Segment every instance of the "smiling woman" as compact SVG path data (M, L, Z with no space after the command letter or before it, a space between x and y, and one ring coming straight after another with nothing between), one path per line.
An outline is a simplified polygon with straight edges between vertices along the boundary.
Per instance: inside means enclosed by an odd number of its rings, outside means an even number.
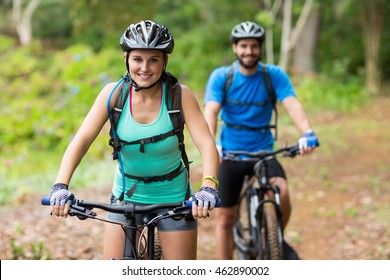
M219 159L214 140L193 93L188 87L181 85L175 77L166 71L168 56L174 50L174 41L172 35L166 27L150 20L147 20L128 26L120 39L120 46L123 51L127 72L118 83L109 83L100 92L81 126L64 154L56 181L50 192L51 213L56 216L67 217L71 205L74 201L74 196L68 189L72 176L88 149L95 140L109 118L111 123L111 137L110 144L114 149L114 159L119 159L115 171L110 202L114 204L138 203L145 204L175 203L188 199L194 199L191 219L165 219L157 224L159 238L164 259L195 259L197 250L197 218L207 218L215 206L218 199L217 182L209 179L217 176L219 165ZM184 123L202 158L202 187L194 195L189 180L188 159L184 149L183 129ZM124 233L117 224L108 224L105 231L103 259L119 259L124 256L123 247ZM109 213L107 218L120 224L125 222L125 215ZM137 221L142 222L142 217L137 217Z

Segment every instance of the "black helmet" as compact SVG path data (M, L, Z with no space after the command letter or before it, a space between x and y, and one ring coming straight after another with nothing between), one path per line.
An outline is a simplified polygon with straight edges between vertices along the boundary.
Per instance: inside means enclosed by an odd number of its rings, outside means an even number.
M150 20L145 20L135 24L131 24L125 31L120 40L120 45L123 51L128 52L135 49L151 49L160 50L168 54L172 53L174 46L174 41L172 36L168 29L164 26L154 22Z
M259 25L256 23L248 21L246 21L239 24L238 24L232 29L231 34L231 39L233 43L237 43L240 39L248 38L252 38L257 39L262 44L265 38L265 33L264 28Z

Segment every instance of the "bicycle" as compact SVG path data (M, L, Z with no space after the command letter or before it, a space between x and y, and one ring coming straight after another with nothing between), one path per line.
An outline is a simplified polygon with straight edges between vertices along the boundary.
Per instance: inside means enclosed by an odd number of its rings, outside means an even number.
M74 199L69 211L69 216L77 216L80 220L91 219L95 219L104 222L120 225L124 231L125 235L124 252L123 260L142 260L146 259L153 260L158 260L162 258L162 253L158 238L156 224L158 220L172 217L175 218L192 218L191 210L193 201L187 200L182 202L147 205L139 204L132 202L121 205L114 205L98 202L90 202L82 200ZM126 222L123 224L119 222L110 221L105 217L98 216L97 212L91 211L95 208L109 212L123 214L126 218ZM142 226L136 224L135 214L150 214L158 210L166 210L167 211L155 216L145 215ZM50 205L50 197L43 197L41 201L41 205ZM140 233L138 244L136 239L137 231ZM145 229L147 229L147 234L145 238ZM141 245L144 240L144 247ZM215 206L218 207L220 202Z
M234 242L237 250L237 258L243 260L265 259L272 260L280 260L284 259L283 241L283 232L281 206L280 198L279 187L270 185L267 176L267 161L280 153L284 153L282 156L294 157L299 154L299 147L297 145L280 148L272 151L244 152L246 151L229 151L225 152L225 159L229 160L238 161L248 160L256 162L253 168L253 174L245 177L238 205L238 219L233 229ZM246 156L246 158L239 157Z

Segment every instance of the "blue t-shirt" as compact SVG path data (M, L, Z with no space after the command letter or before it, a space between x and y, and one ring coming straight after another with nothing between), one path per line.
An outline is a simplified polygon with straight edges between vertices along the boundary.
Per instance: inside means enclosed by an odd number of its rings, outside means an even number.
M204 102L215 101L222 104L221 114L221 118L224 122L221 127L219 142L224 150L231 151L235 151L239 150L252 152L260 150L271 150L275 141L269 128L251 130L247 129L238 129L227 124L244 127L259 128L268 126L272 118L272 104L268 102L269 97L262 74L261 66L259 65L258 70L255 74L247 76L243 75L239 70L239 63L234 63L235 70L232 84L228 92L225 97L224 90L228 66L224 66L216 69L212 72L207 84ZM266 65L269 74L278 100L281 102L287 97L292 96L296 96L295 91L288 76L280 67L273 65ZM230 100L228 103L226 99Z

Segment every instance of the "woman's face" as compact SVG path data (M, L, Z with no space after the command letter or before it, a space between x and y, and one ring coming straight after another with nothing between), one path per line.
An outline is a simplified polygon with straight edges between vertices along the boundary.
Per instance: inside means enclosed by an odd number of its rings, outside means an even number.
M151 85L157 81L161 76L162 72L165 68L166 63L164 53L158 50L134 50L130 52L128 61L130 74L132 78L136 83L140 87L147 87Z

